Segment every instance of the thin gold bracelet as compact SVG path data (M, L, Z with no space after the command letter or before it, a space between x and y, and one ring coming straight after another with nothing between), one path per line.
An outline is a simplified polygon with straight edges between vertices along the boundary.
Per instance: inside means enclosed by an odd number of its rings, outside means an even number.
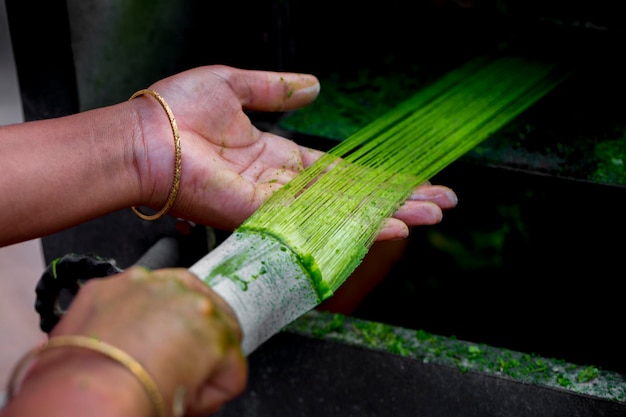
M180 137L176 121L174 116L170 108L162 96L156 91L148 89L143 89L134 93L129 99L129 101L141 95L145 94L150 95L156 99L165 111L168 117L174 138L175 152L174 176L171 189L166 202L162 209L158 212L152 215L147 215L141 212L138 207L133 206L132 209L139 217L145 220L155 220L163 216L170 210L174 203L180 186L182 167L182 155Z
M83 348L95 351L118 362L125 367L140 381L156 411L156 416L161 417L167 417L164 400L155 382L150 375L139 362L122 350L112 345L92 337L77 335L68 335L66 336L59 336L50 338L46 344L33 348L22 357L13 370L10 376L7 388L7 404L16 395L22 378L22 374L25 373L26 367L34 358L46 351L61 347L76 347Z

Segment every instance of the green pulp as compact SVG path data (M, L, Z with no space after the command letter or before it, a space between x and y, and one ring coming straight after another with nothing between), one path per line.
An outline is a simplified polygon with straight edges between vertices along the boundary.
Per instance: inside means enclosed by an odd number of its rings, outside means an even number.
M242 291L247 291L251 283L267 274L281 276L285 275L283 269L289 261L293 265L298 265L300 270L304 273L317 293L318 300L321 301L332 296L333 292L321 278L321 273L313 257L301 254L293 251L290 244L277 235L270 229L254 229L242 226L233 233L233 238L245 240L252 235L257 235L261 242L253 244L244 249L240 249L229 254L216 265L203 279L208 286L215 287L219 281L226 278L234 284ZM288 257L276 257L277 252L289 252Z
M281 250L287 251L291 251L298 263L307 274L315 287L321 301L333 295L333 292L322 278L321 272L313 256L299 253L292 251L292 245L269 229L255 229L243 225L235 232L243 237L248 233L255 233L275 240L281 243ZM212 277L221 275L231 277L229 278L235 282L242 279L237 275L242 264L248 262L251 256L259 257L258 248L253 248L254 253L238 253L218 266L209 277L209 284ZM267 273L264 270L259 273ZM251 278L256 280L256 277Z
M626 402L626 382L622 375L592 366L584 366L556 359L460 340L453 337L445 337L432 334L423 330L415 330L362 320L337 314L314 311L309 312L285 328L286 331L335 342L358 346L368 349L381 351L411 359L458 369L461 373L478 372L548 388L554 388L622 403Z

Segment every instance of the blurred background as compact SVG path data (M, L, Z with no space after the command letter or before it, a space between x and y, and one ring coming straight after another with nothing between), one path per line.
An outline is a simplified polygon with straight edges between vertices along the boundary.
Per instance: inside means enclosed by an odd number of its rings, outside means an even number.
M3 392L10 371L17 360L29 349L42 340L44 335L39 329L39 317L34 309L35 295L35 286L45 268L41 241L38 239L0 249L0 387ZM15 67L7 22L4 0L0 0L0 125L22 122L23 115Z

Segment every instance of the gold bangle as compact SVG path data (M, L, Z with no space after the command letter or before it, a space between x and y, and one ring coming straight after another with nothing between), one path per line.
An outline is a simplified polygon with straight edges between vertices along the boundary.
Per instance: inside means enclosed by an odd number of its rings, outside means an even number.
M7 388L7 403L16 395L23 371L25 371L27 364L31 362L34 358L44 352L55 348L64 347L76 347L83 348L95 351L116 361L127 368L139 381L145 390L155 410L158 417L167 417L166 409L163 398L156 384L150 375L139 362L125 352L116 347L92 337L77 335L51 337L46 344L34 348L22 357L13 370L10 376Z
M141 95L145 94L150 95L156 99L165 111L168 117L174 138L175 152L174 176L171 189L166 202L162 209L158 212L152 215L147 215L143 213L135 206L131 207L134 212L141 218L145 220L155 220L166 214L172 207L176 198L180 185L182 166L182 153L179 133L175 118L170 108L162 96L156 91L148 89L143 89L134 93L129 99L129 101Z

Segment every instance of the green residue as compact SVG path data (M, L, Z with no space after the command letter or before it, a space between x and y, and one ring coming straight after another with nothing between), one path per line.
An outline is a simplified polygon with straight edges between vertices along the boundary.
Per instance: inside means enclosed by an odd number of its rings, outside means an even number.
M361 334L365 341L370 346L375 347L382 343L384 344L386 349L390 352L402 355L410 354L406 343L402 337L391 331L389 331L390 328L380 323L370 322L357 323L357 328L362 332Z
M314 286L321 301L332 296L333 292L322 278L321 272L314 257L310 255L301 253L295 250L297 247L287 241L285 237L278 235L273 229L252 227L249 224L245 223L235 231L240 237L244 237L249 233L259 234L264 239L270 238L280 243L279 251L286 252L290 251L301 267L307 274ZM236 279L241 279L235 274L241 268L242 262L246 262L253 256L259 256L258 253L245 253L237 253L233 258L232 265L225 269L222 269L222 265L215 269L209 278L221 275L227 276ZM267 272L266 268L262 268L259 273L252 277L253 279ZM230 263L230 259L226 263Z
M264 268L262 268L259 272L258 274L254 274L252 277L253 280L258 278L263 275L267 273L267 270Z
M568 387L572 385L572 382L566 376L558 375L557 377L557 381L561 387Z
M249 278L249 280L243 278L238 274L243 265L247 263L251 253L245 252L235 254L223 262L222 262L212 270L210 275L204 281L210 286L215 284L214 280L220 277L227 277L243 291L247 290L249 282L255 279L260 275L262 271Z
M604 371L592 366L582 366L561 360L545 358L530 354L459 340L452 336L448 337L435 335L423 330L412 330L340 315L326 313L314 310L306 314L285 328L287 331L384 352L428 363L455 368L462 374L473 372L483 373L496 377L502 377L524 383L529 383L548 388L556 388L626 404L626 382L623 376L614 372Z
M345 316L338 314L333 314L330 321L329 321L323 326L315 328L314 331L316 337L323 337L328 334L334 332L341 332L343 327L345 323Z
M415 336L420 342L424 342L436 339L434 337L431 333L427 332L422 329L418 329L420 330L417 330Z
M593 367L589 366L580 371L577 376L577 382L588 382L598 377L599 373L599 370L595 367Z
M472 345L468 347L468 356L473 359L476 360L480 358L483 352L482 351L478 346Z
M591 180L609 184L621 184L626 185L626 133L622 137L612 140L606 140L595 145L595 153L597 160L596 170L591 175Z
M328 286L326 282L322 278L322 273L315 259L312 255L304 254L297 254L298 258L301 264L308 272L310 276L315 284L321 299L323 300L332 296L333 292Z
M57 279L57 272L56 268L61 258L59 257L55 259L54 259L51 264L52 270L52 274L54 279Z

